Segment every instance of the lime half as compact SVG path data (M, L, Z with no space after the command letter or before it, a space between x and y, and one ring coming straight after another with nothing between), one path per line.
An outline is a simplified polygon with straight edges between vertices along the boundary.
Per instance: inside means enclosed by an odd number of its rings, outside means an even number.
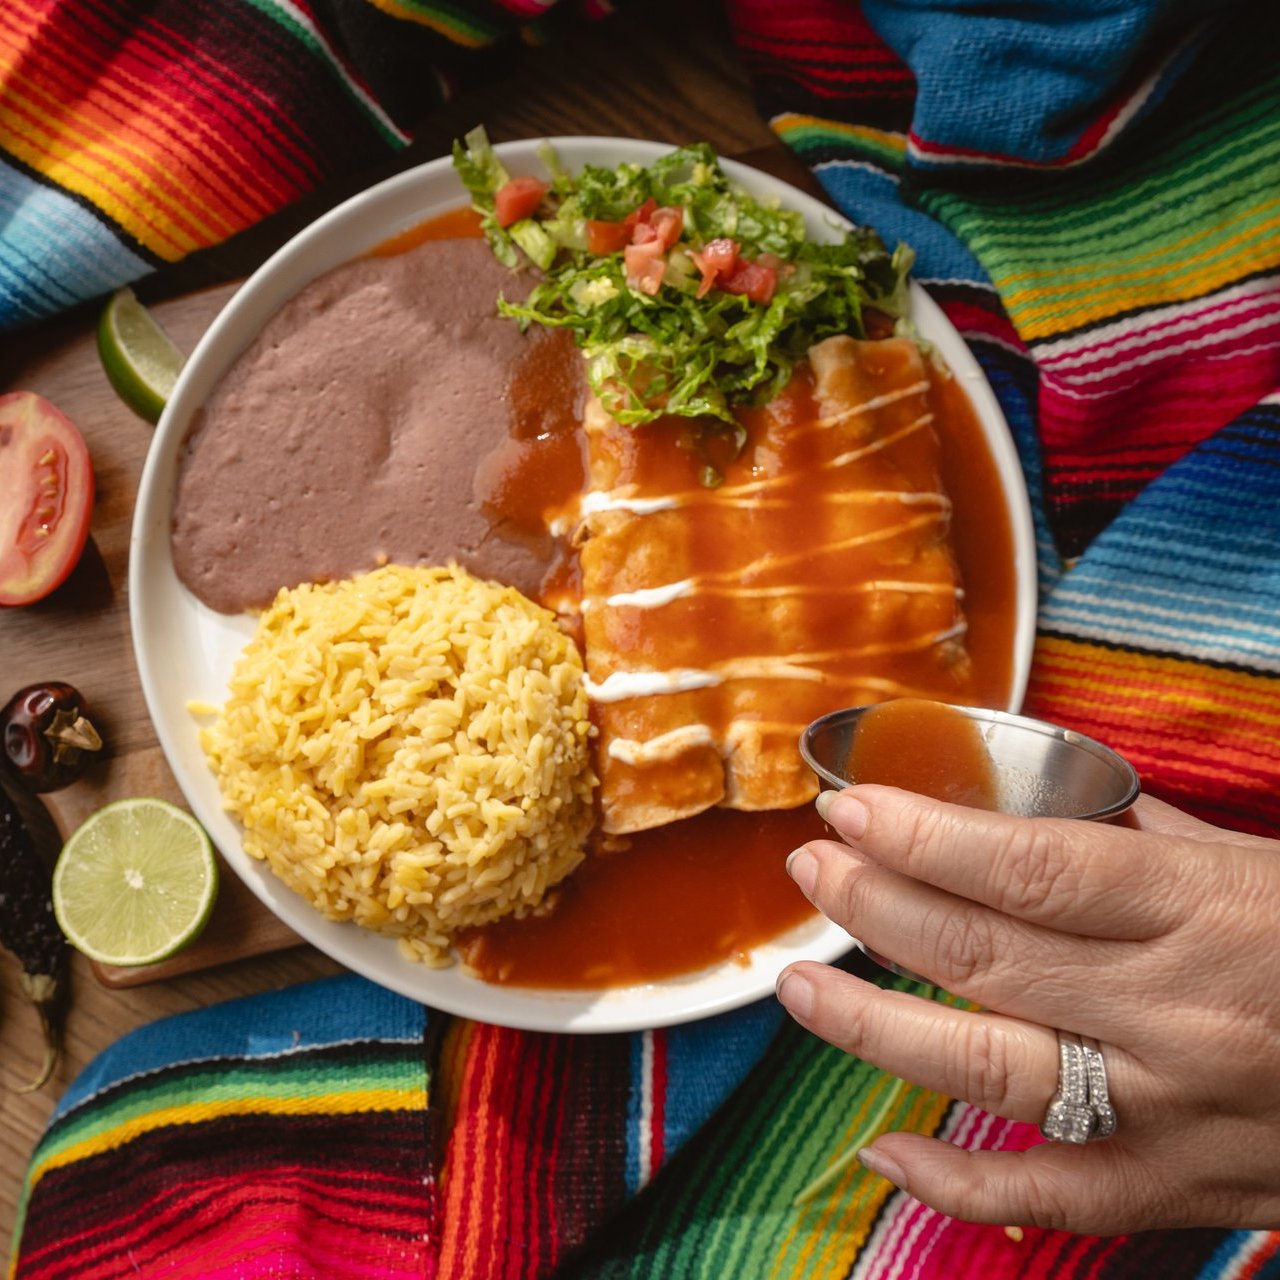
M217 895L218 867L207 834L187 812L156 798L131 798L109 804L86 820L66 841L53 874L53 903L56 919L72 945L95 961L120 966L144 965L167 957L195 938L206 923Z
M184 355L128 287L114 294L103 311L98 326L98 348L104 370L111 385L131 409L152 423L158 421L185 360Z

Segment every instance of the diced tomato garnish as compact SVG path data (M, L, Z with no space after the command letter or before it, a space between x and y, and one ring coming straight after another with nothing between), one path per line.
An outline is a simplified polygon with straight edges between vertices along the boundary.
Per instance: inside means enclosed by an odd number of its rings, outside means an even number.
M658 207L655 199L650 197L625 217L624 224L630 232L637 224L647 222L654 211Z
M718 272L725 272L731 269L739 255L739 246L733 239L723 237L709 241L695 258L703 269L709 268Z
M768 304L776 289L778 274L775 268L740 257L731 271L718 280L719 287L729 293L747 296L751 301L761 304Z
M507 227L522 219L530 217L537 211L550 185L532 177L517 177L511 179L495 192L495 216L500 226Z
M604 255L622 250L630 240L630 229L622 222L587 219L586 224L586 240L588 252L597 255Z
M684 209L679 207L664 206L656 208L650 216L648 225L662 242L665 250L673 247L679 239L683 231Z
M666 270L666 265L661 240L654 239L643 244L631 244L624 249L625 280L630 288L650 296L656 295Z
M692 252L691 257L703 275L697 294L700 299L717 283L718 278L731 272L738 257L739 245L730 238L722 237L710 241L699 251Z

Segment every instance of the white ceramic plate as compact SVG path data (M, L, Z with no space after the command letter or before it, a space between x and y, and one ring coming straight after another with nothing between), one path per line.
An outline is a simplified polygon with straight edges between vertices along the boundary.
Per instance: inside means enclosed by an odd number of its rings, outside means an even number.
M443 158L392 178L337 207L292 239L252 276L214 321L187 363L158 427L142 478L131 539L130 617L142 688L165 755L193 811L232 867L266 906L319 949L356 972L407 996L449 1012L519 1028L554 1031L607 1032L671 1025L739 1006L772 992L779 969L798 958L832 961L852 946L847 932L825 921L814 921L754 950L747 965L731 962L676 980L600 991L564 992L491 986L454 970L433 970L402 959L393 941L348 924L330 922L242 850L240 827L221 807L218 789L198 744L198 723L186 708L192 699L221 704L235 659L254 628L250 616L222 616L200 603L179 581L172 566L169 536L176 457L193 415L234 360L281 305L314 278L395 234L466 201L448 158ZM1018 604L1010 710L1021 705L1034 634L1035 580L1034 541L1023 475L997 401L966 345L930 298L916 286L913 296L914 320L963 382L981 420L1000 472L1014 532ZM813 236L829 238L843 222L829 207L758 171L726 161L727 174L757 196L776 196L803 213ZM587 137L551 139L567 166L651 161L670 147L648 142ZM542 173L532 140L497 147L511 173Z

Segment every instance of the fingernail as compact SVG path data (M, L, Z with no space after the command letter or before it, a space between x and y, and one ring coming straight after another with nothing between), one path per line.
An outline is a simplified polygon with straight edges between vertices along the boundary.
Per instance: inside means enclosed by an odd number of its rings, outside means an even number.
M842 792L821 791L814 804L821 818L852 839L858 839L865 833L868 819L868 811L862 802Z
M905 1186L906 1173L897 1162L889 1156L870 1147L860 1149L857 1153L858 1160L867 1169L899 1187Z
M814 1005L814 991L812 985L807 979L793 971L787 970L780 976L777 987L777 998L792 1015L802 1020L806 1020L811 1016Z
M786 866L787 873L806 897L812 900L815 891L818 872L818 861L810 851L802 846L788 855Z

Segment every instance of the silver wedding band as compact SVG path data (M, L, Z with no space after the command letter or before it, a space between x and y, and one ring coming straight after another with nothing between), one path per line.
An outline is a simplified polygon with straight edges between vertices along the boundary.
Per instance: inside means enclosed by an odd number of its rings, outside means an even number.
M1105 1065L1098 1043L1090 1038L1059 1030L1057 1034L1059 1047L1058 1089L1050 1103L1040 1129L1044 1137L1052 1141L1079 1144L1111 1136L1116 1130L1116 1113L1109 1099Z

